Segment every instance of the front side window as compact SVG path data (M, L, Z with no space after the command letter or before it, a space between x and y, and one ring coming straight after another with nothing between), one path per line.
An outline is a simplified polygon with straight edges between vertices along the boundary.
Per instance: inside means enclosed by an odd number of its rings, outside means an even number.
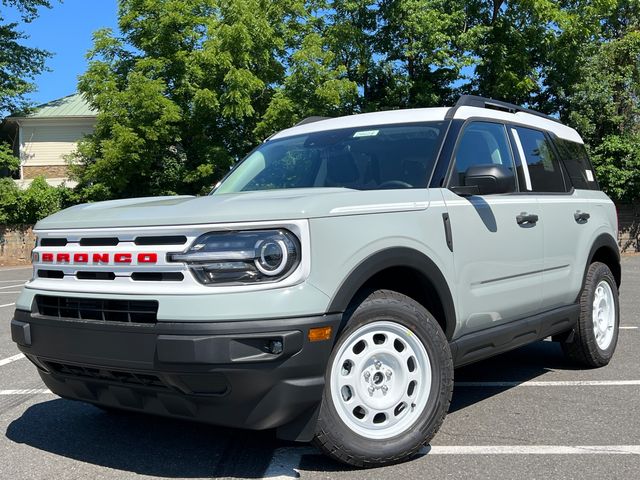
M505 168L512 174L513 180L512 190L516 190L513 159L505 126L499 123L485 122L473 122L466 127L460 138L455 156L454 170L450 186L464 186L467 170L473 166L499 165Z
M431 173L444 131L444 121L419 124L352 128L312 133L268 141L259 147L240 163L212 193L219 194L278 189L335 187L362 190L414 188L426 188L428 177Z
M537 192L565 192L567 191L559 162L555 154L549 141L543 132L523 127L514 127L523 150L528 169L532 191Z

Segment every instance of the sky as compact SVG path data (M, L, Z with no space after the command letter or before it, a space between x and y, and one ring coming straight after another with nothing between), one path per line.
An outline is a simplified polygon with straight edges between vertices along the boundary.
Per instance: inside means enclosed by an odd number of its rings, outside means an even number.
M29 24L20 24L19 29L29 36L23 43L33 47L45 49L54 55L46 61L50 72L44 72L35 79L37 90L27 97L37 105L69 95L76 91L77 77L85 71L87 64L85 56L92 46L92 35L96 30L106 27L117 29L117 0L65 0L61 3L53 0L53 9L40 9L40 16ZM7 12L6 20L17 20L15 12Z

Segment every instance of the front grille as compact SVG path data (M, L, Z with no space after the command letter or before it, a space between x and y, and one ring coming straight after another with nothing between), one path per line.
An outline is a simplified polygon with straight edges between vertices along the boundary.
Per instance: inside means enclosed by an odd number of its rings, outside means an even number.
M38 269L37 272L37 276L40 278L49 278L62 279L64 276L64 272L60 270Z
M158 301L145 300L121 300L84 298L36 295L35 299L37 308L40 315L63 319L94 320L110 322L118 322L151 324L157 322Z
M180 272L164 272L133 272L130 277L124 277L136 282L140 281L169 282L179 282L184 280L184 274ZM66 276L71 277L75 276L79 280L93 280L112 281L117 278L115 272L105 271L88 271L82 270ZM58 279L64 279L65 275L62 270L37 269L37 278Z
M78 271L76 274L76 278L83 280L113 280L116 278L115 273L111 272L106 272L98 271L100 272L88 271Z
M52 372L61 375L86 378L115 382L131 385L147 386L152 387L168 389L169 387L158 376L147 374L137 373L126 371L87 367L62 363L49 361L43 361L44 365Z
M105 237L101 238L97 237L90 237L88 238L82 238L79 243L80 246L115 246L119 244L119 239L116 237Z
M42 246L53 247L63 247L67 245L67 239L65 238L43 238L40 242L41 247Z
M187 241L187 237L183 235L166 235L164 236L144 236L136 237L134 241L135 244L140 246L159 245L184 245Z

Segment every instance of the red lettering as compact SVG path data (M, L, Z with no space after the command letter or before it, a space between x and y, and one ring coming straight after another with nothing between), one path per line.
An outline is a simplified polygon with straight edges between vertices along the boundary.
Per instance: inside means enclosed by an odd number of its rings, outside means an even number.
M75 253L73 257L74 264L75 263L88 263L89 257L87 253Z
M157 254L155 253L139 253L137 257L137 262L140 263L157 263Z
M42 253L41 258L43 263L44 262L52 262L54 261L54 257L53 253Z
M131 263L132 259L132 255L129 253L116 253L114 256L114 262L117 263Z
M108 263L109 261L109 254L107 253L93 253L92 258L92 262L95 263Z
M71 262L70 255L69 253L57 253L56 258L56 262L60 263L67 262L65 263L69 263Z

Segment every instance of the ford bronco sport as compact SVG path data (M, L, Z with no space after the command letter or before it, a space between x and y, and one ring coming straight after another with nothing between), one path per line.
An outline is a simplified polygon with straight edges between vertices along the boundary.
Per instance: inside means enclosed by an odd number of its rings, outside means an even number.
M355 466L386 465L409 457L434 436L446 415L452 393L454 368L551 336L571 359L591 368L606 365L614 353L618 334L621 267L616 240L617 220L613 202L600 190L580 135L552 118L511 104L465 95L454 107L389 111L329 119L312 118L270 137L234 167L209 195L116 200L76 206L50 216L36 225L38 241L33 253L33 277L20 296L11 326L12 336L53 393L109 409L124 409L250 429L276 428L280 438L314 442L331 457Z

